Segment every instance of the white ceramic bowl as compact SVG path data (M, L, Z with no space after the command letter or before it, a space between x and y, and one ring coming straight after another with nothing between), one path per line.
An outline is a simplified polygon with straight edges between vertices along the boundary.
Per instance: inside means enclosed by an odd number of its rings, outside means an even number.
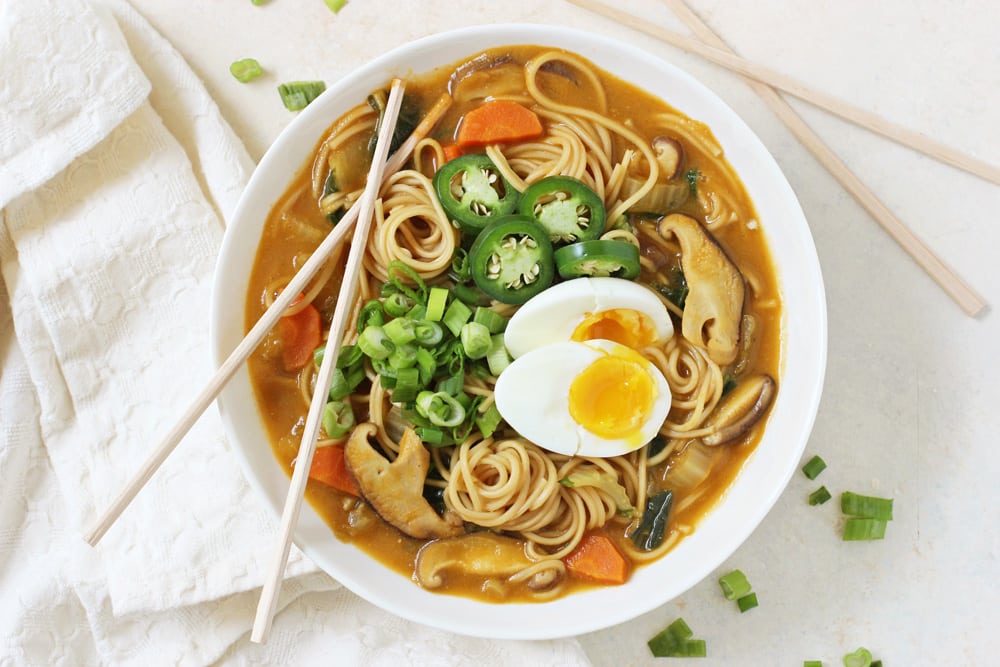
M354 546L339 542L310 506L303 507L294 542L319 566L361 597L401 617L467 635L497 638L542 639L580 634L621 623L661 605L688 590L728 558L753 531L783 491L802 454L818 408L826 360L826 315L823 285L813 240L795 195L771 155L744 122L710 90L674 66L628 45L579 31L532 25L493 25L458 30L425 38L395 49L340 80L296 118L269 149L251 179L225 235L214 284L211 343L216 365L221 363L242 338L248 277L266 216L332 121L392 76L424 71L454 62L488 47L523 44L561 47L583 55L598 66L653 93L686 114L709 125L754 201L776 265L784 304L780 389L763 438L728 492L691 535L659 561L638 569L627 584L578 593L551 602L534 604L493 604L424 591L408 578L382 566ZM276 518L280 515L289 481L272 454L245 371L236 375L220 397L219 406L231 442L247 477Z

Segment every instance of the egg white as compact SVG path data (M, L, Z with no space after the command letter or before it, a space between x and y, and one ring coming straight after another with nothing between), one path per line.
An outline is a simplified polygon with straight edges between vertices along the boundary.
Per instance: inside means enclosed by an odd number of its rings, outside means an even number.
M645 314L652 320L658 341L665 341L673 335L673 325L666 307L651 290L635 282L618 278L600 277L596 278L579 278L560 283L542 292L522 305L509 321L504 334L505 346L515 359L535 349L558 342L570 341L577 326L593 313L613 309L631 309Z
M605 354L632 355L630 348L608 340L591 340L586 342L564 341L539 347L520 356L499 377L494 394L497 408L508 424L522 436L549 451L570 456L611 457L634 451L652 440L667 417L671 403L671 393L665 378L656 366L647 362L644 368L653 381L656 392L652 408L638 430L639 438L606 439L591 432L572 418L569 404L570 386L579 374Z

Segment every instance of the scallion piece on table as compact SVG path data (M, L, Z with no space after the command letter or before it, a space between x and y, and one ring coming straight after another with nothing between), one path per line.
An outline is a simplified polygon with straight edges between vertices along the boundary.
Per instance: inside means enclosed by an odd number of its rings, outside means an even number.
M727 600L737 600L750 593L751 587L744 573L738 569L734 570L720 577L718 581Z
M758 601L756 593L751 592L749 594L742 596L736 600L740 612L743 613L758 606Z
M816 660L807 660L803 662L803 667L823 667L822 661Z
M843 663L845 667L871 667L872 661L872 655L870 651L863 647L856 649L856 651L843 655Z
M870 667L883 667L883 663L880 659L878 660L874 660L870 663Z
M693 639L693 633L690 628L682 618L678 618L665 629L651 639L647 643L654 657L705 657L707 653L705 640Z
M862 541L884 539L887 521L877 519L854 517L846 519L844 526L842 536L843 541Z
M810 505L816 505L823 504L832 498L831 494L825 486L821 486L809 495L808 501Z
M348 0L324 0L327 7L336 14L347 4Z
M263 74L263 70L258 61L252 58L246 58L233 62L230 66L230 72L236 79L242 83L247 83L257 78Z
M802 471L808 479L813 480L828 466L823 459L817 455L814 456L803 466Z
M304 108L325 91L326 87L325 82L321 81L294 81L278 85L278 92L285 107L290 111L298 111Z
M860 495L852 492L844 492L841 496L841 509L844 514L852 516L887 521L893 519L893 500L884 498Z

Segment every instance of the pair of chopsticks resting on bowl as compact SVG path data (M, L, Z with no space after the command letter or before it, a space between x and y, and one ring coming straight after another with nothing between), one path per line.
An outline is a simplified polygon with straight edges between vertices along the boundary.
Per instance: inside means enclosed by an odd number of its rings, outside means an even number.
M849 105L831 96L809 88L789 77L739 57L681 0L662 0L698 38L689 37L652 25L647 21L594 0L568 0L574 4L729 69L744 76L751 87L800 141L855 199L968 316L976 316L986 307L985 301L950 268L878 199L875 195L837 156L776 91L781 90L851 122L940 161L966 171L992 183L1000 184L1000 168L917 133L895 125L877 115Z

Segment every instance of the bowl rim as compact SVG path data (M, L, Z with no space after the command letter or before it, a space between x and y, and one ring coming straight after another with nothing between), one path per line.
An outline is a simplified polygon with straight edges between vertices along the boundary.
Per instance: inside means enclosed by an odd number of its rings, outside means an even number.
M490 24L450 30L411 41L381 55L343 77L288 124L262 158L239 201L224 235L213 282L209 349L218 368L243 336L249 270L244 263L255 256L264 221L288 184L288 164L296 174L328 125L374 86L411 71L414 63L435 62L417 71L427 71L496 46L528 44L565 49L581 55L596 66L655 95L687 115L709 125L754 201L774 264L783 301L779 389L789 383L794 391L779 390L764 436L729 488L692 533L663 558L637 569L626 585L591 589L543 603L491 603L426 591L332 534L309 503L304 503L294 538L295 544L316 564L353 592L396 616L460 634L495 639L551 639L598 630L633 619L682 595L730 557L766 516L788 484L806 446L819 406L827 360L827 315L822 273L808 224L794 192L769 151L744 121L715 93L672 63L618 40L578 29L529 24ZM268 444L244 364L220 394L217 404L229 442L245 476L271 515L278 520L289 481ZM654 86L635 79L648 72L664 77ZM765 215L754 192L768 194ZM666 81L672 86L670 96L657 93ZM769 480L762 493L757 480Z

